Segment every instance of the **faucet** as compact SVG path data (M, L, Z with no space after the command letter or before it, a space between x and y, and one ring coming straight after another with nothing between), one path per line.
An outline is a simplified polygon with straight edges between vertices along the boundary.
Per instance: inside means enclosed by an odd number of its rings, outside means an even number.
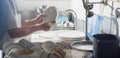
M77 29L77 15L76 12L73 10L72 9L67 9L67 10L65 10L64 14L66 16L66 14L69 14L71 19L72 18L75 28L75 31ZM71 15L70 15L71 14Z
M35 11L39 14L41 14L46 10L47 6L48 5L41 5L43 6L36 7Z

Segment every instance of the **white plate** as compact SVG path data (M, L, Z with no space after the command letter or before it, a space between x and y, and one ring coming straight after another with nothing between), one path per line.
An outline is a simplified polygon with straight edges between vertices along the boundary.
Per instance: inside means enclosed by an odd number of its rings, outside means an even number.
M41 37L44 38L49 39L57 37L57 33L58 35L59 31L45 31L47 32L40 33L39 35L40 39Z
M56 30L52 31L48 31L42 32L36 34L32 34L32 36L30 37L32 37L31 41L34 42L41 42L50 41L57 42L61 42L61 38L60 40L59 37L57 35L59 32L60 34L59 30L54 31ZM35 40L34 41L34 39L35 39Z
M23 47L17 43L12 43L5 45L9 47L5 48L4 47L4 52L7 54L8 53L13 49L23 49L25 47Z
M93 46L91 42L83 41L79 42L75 42L71 44L72 47L78 50L91 51L93 50Z
M83 32L75 30L61 30L59 34L57 35L60 37L66 39L64 38L69 39L73 39L78 38L85 37L85 34Z
M91 45L74 45L73 47L77 49L86 50L90 51L93 50L93 46Z
M43 14L48 16L44 18L45 21L43 22L51 22L55 21L58 15L58 11L56 7L50 6L52 7L46 8L48 9L44 12L45 13Z

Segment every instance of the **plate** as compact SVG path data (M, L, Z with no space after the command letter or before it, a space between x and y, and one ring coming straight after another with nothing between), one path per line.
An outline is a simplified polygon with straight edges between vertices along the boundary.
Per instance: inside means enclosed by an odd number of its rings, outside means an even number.
M46 41L48 42L44 42L42 45L42 47L45 51L50 52L54 49L60 47L58 46L54 43L51 41Z
M19 41L18 44L26 48L30 48L35 47L35 45L29 41L25 39L23 39Z
M12 49L21 49L25 48L17 43L6 43L4 46L3 51L4 49L5 54L9 53Z
M71 44L71 45L74 49L86 51L92 51L93 49L93 47L92 42L84 41L78 41L80 42L75 42Z
M69 50L71 49L67 49L65 50L66 54L66 58L90 58L92 55L92 53L87 51L80 51L73 49Z
M44 38L49 39L57 37L57 33L60 31L45 31L47 32L40 33L39 36L40 38Z
M46 22L51 22L55 21L58 16L58 11L56 7L52 6L48 8L47 8L45 12L44 11L44 15L47 15L47 17L45 17L43 21Z
M69 40L73 39L77 39L85 37L85 34L83 32L75 30L61 30L59 34L58 35L59 37L64 39L68 40L71 39Z

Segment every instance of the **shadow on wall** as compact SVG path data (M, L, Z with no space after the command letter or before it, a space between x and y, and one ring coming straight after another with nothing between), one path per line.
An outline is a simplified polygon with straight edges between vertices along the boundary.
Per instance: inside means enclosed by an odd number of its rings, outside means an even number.
M32 19L36 17L37 15L37 13L33 10L34 11L30 10L28 11L21 11L21 19L23 20Z

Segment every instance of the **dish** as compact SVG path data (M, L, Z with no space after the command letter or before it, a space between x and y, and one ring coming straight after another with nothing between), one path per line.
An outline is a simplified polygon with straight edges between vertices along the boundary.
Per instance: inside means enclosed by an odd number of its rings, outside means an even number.
M10 44L8 45L10 46L6 45L7 46L9 47L5 48L4 47L5 54L9 53L12 49L21 49L25 48L17 43L12 43Z
M48 8L47 9L44 13L43 15L47 15L48 16L44 18L43 22L46 23L46 21L49 25L50 24L55 21L58 16L58 11L56 7L52 6Z
M64 40L72 40L81 39L86 36L85 35L83 32L75 30L61 30L59 34L57 35Z
M60 46L58 46L54 43L50 41L48 41L44 43L43 42L42 47L45 51L50 52L54 49L58 47Z
M17 43L8 42L3 45L3 50L5 53L5 54L9 53L12 49L16 48L17 49L21 49L25 47L23 47Z
M92 42L85 41L81 41L79 42L75 42L70 45L74 48L74 49L87 51L92 51L93 49L93 47Z
M64 51L66 51L66 57L64 58L90 58L92 55L93 54L87 51L80 51L73 49L72 50L68 49Z
M60 32L58 31L49 31L41 33L40 33L39 37L41 38L42 36L42 38L51 39L52 37L52 39L56 37L58 35L56 34Z
M29 41L25 39L23 39L21 40L17 43L25 48L30 48L35 47L35 45Z
M37 53L35 53L37 52L31 49L20 49L18 50L17 50L8 57L13 58L39 58Z

